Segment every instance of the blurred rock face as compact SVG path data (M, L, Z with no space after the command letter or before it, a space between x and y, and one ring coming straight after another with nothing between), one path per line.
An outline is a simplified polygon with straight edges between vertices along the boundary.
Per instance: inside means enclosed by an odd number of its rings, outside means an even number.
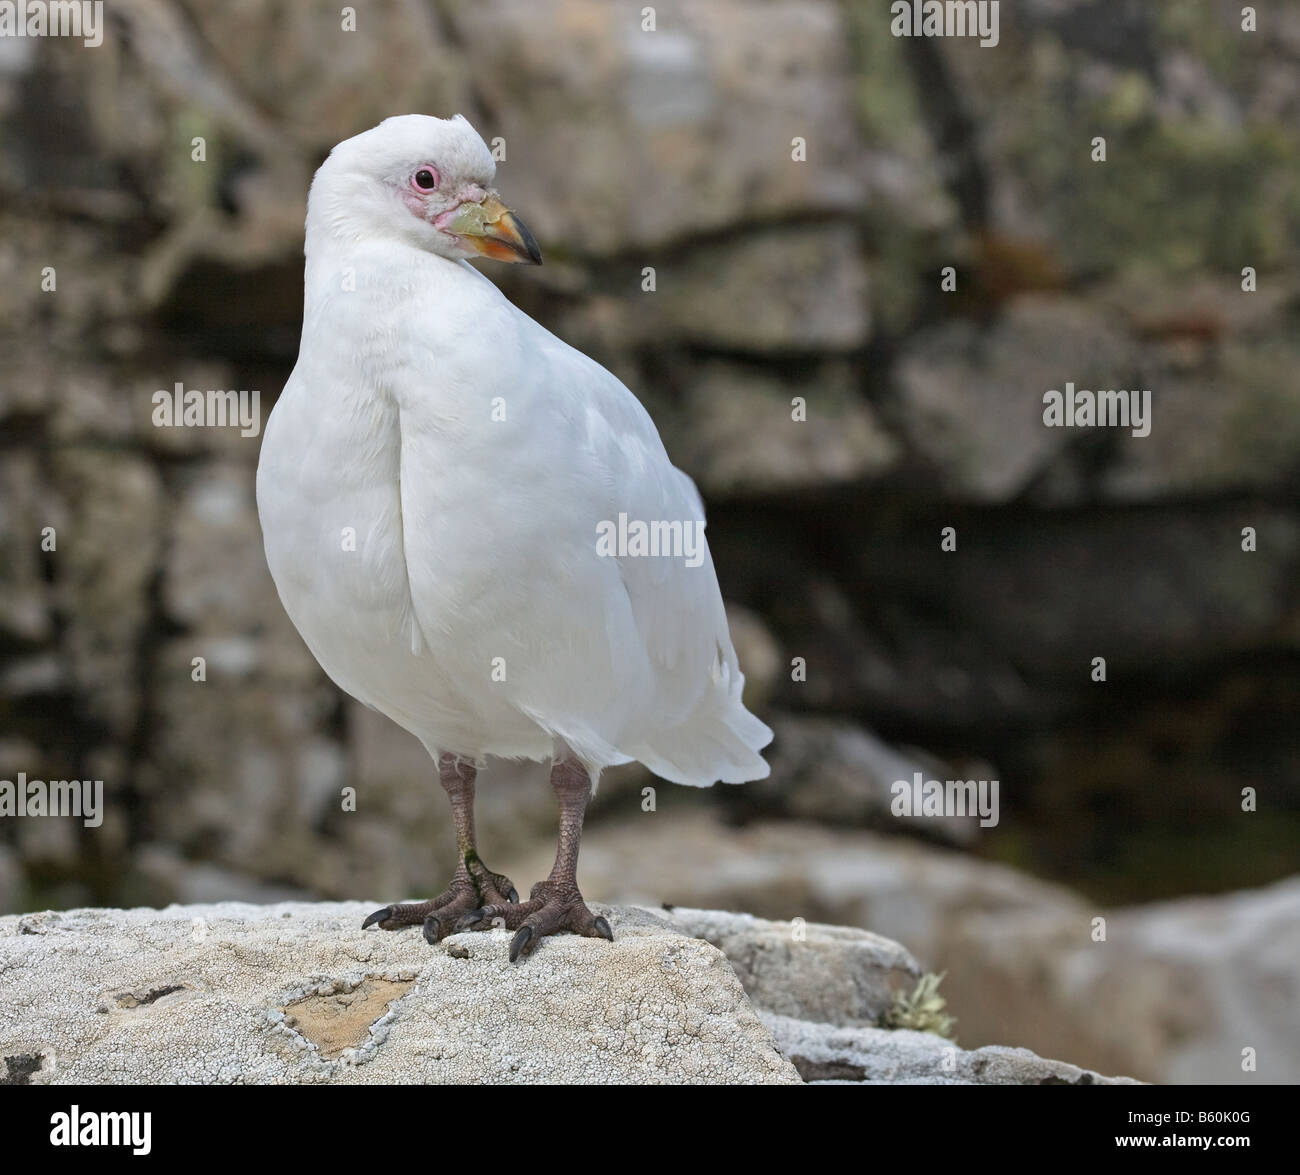
M1294 836L1300 760L1295 565L1300 549L1295 240L1300 26L1285 12L1267 37L1211 35L1213 4L1179 6L1182 15L1077 1L1004 3L1001 48L890 38L885 6L856 0L668 0L647 29L640 9L593 0L395 0L366 6L348 32L335 6L120 1L100 49L55 41L0 45L0 319L4 352L0 462L0 777L104 777L109 804L103 829L13 820L0 827L0 896L7 908L207 898L227 884L250 894L397 895L440 885L450 866L442 800L420 747L328 684L285 618L265 569L252 496L258 441L234 428L154 427L152 397L159 389L259 389L263 420L294 361L301 307L301 238L307 183L330 146L396 112L465 113L500 155L499 185L541 239L548 264L527 274L490 271L521 306L622 376L653 412L670 451L706 494L723 591L745 607L771 707L870 722L890 740L999 766L1024 862L1126 893L1224 886L1279 874ZM823 775L791 726L791 773L825 782L789 803L756 792L761 811L870 824L878 749L837 734ZM1152 435L1041 427L1041 395L1065 384L1152 388ZM539 772L500 765L484 783L483 841L513 853L553 820ZM1238 830L1240 787L1271 790L1271 833ZM1095 126L1109 131L1107 163L1088 159ZM1109 664L1104 687L1088 671L1099 655Z

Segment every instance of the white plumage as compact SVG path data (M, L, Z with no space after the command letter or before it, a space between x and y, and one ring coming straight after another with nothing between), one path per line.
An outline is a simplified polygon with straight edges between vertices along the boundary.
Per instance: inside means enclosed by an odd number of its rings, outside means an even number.
M465 260L478 251L500 256L506 229L515 228L515 252L534 247L518 220L498 221L491 239L453 233L486 198L496 167L484 143L464 118L397 117L336 147L313 182L307 217L305 314L299 359L266 427L257 479L257 497L269 566L287 612L323 668L340 687L418 736L434 756L548 758L566 744L596 778L604 766L637 759L669 781L700 786L762 778L770 730L742 706L742 680L710 556L692 568L683 557L598 554L598 524L619 519L695 522L704 512L692 480L673 467L646 410L616 377L520 312ZM437 176L437 191L426 195L415 174Z

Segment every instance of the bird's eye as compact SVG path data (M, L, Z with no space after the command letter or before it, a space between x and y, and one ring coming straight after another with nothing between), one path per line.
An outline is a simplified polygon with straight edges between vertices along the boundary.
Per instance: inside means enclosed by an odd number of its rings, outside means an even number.
M429 166L416 171L411 180L412 185L417 191L430 192L436 188L438 181L437 171Z

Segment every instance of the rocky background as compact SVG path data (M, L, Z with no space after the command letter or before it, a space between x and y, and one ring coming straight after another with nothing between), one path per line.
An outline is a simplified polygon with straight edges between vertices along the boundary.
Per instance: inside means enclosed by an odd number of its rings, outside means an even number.
M0 819L0 911L235 899L398 897L442 888L452 847L442 798L419 745L327 682L283 614L263 561L252 491L259 440L226 428L155 429L149 399L158 388L259 389L267 413L297 353L305 188L330 145L396 112L461 113L506 148L498 183L543 244L541 270L487 270L525 310L617 372L643 400L709 504L711 542L755 704L778 731L769 783L701 795L659 785L647 813L636 769L609 774L583 852L589 897L687 903L858 925L895 937L945 980L961 1043L1022 1045L1104 1071L1160 1080L1299 1080L1300 895L1282 880L1300 859L1300 331L1300 9L1261 3L1258 33L1243 33L1235 1L1002 0L1000 46L890 36L887 4L858 0L663 0L651 33L631 0L374 0L345 32L336 3L109 0L104 44L0 39L0 778L104 778L108 804L102 829L63 820ZM481 787L481 841L492 866L531 879L549 853L553 806L540 769L496 765ZM1002 823L893 819L888 787L913 772L1001 780ZM1064 385L1152 388L1152 434L1042 427L1042 394ZM806 397L808 420L791 422L791 398Z

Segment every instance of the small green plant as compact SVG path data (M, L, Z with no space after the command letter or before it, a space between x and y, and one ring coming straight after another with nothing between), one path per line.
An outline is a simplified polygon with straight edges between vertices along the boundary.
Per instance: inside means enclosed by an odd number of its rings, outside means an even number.
M939 986L947 972L940 974L926 973L919 979L913 992L909 995L905 992L896 993L892 1004L880 1017L880 1027L891 1029L909 1029L933 1033L952 1040L956 1020L944 1012L946 1000L939 992Z

